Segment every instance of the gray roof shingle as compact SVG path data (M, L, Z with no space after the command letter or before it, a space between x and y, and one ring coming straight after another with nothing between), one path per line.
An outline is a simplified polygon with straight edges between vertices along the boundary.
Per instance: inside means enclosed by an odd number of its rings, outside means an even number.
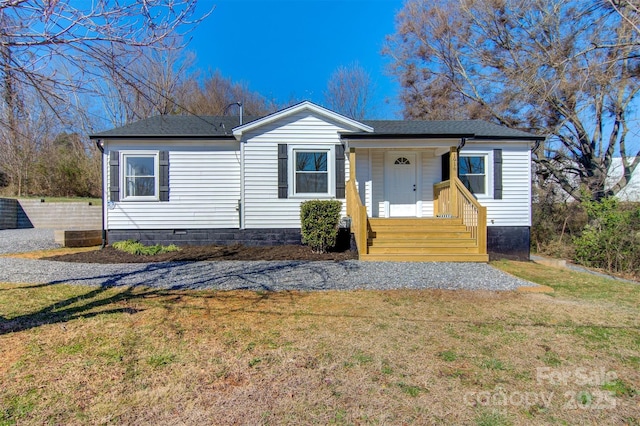
M232 129L240 124L238 116L192 116L156 116L142 120L114 129L90 135L91 139L125 138L218 138L233 139ZM474 137L478 139L489 138L540 139L544 138L525 132L478 120L411 121L405 120L362 120L361 122L373 128L373 133L363 132L349 133L349 137L362 138L379 136L384 137L402 136L427 137ZM244 117L243 124L253 121L257 117Z
M196 116L192 115L186 116L165 115L163 116L156 116L141 120L121 127L91 135L91 139L110 138L149 138L153 137L172 138L233 138L232 129L239 125L239 116ZM245 123L255 118L243 119Z
M480 120L450 120L428 121L394 120L363 120L362 122L374 128L374 134L378 136L388 135L439 136L464 137L487 138L501 138L534 139L541 138L532 134ZM372 134L360 133L356 133L355 136L368 136Z

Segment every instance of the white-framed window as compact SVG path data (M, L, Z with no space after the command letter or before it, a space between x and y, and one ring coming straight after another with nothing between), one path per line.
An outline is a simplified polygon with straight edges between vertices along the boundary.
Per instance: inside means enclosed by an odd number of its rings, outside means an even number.
M490 184L488 171L489 159L487 154L477 154L473 153L463 154L461 153L459 157L459 178L468 190L473 194L477 196L489 196L489 184Z
M335 167L334 148L331 146L319 146L289 145L289 152L289 195L293 197L317 198L330 197L335 196Z
M127 151L121 153L121 199L124 201L159 201L159 164L158 151Z

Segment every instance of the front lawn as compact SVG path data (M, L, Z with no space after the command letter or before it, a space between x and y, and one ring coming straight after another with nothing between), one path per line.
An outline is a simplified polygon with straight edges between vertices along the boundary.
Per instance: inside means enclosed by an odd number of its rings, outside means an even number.
M142 288L116 289L62 285L0 284L0 424L75 424L100 423L159 424L427 424L637 424L640 416L640 286L526 263L500 262L495 265L511 273L554 288L554 293L431 291L275 292L172 291Z

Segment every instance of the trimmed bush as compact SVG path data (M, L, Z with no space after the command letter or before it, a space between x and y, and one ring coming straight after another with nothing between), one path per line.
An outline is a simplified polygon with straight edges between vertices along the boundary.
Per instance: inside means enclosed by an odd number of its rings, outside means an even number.
M338 233L338 229L340 218L340 212L343 204L337 200L312 200L301 203L301 231L303 244L309 245L315 253L325 253L327 249L335 246Z

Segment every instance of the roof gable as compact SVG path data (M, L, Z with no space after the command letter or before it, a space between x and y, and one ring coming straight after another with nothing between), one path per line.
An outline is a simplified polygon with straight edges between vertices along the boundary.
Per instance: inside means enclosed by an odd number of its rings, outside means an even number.
M301 112L308 112L334 121L348 127L354 128L363 133L368 133L373 132L373 128L367 125L325 108L308 101L304 101L297 104L234 128L232 133L237 139L241 138L243 134Z

